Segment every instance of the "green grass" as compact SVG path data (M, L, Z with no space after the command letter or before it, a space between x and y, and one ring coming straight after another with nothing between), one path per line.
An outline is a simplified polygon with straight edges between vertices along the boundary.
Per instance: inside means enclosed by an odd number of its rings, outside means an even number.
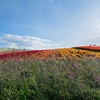
M0 48L0 52L11 51L13 51L13 49L8 48L10 49L4 48Z
M1 61L0 64L0 100L100 100L100 59L95 58L95 60L91 60L87 58L84 58L86 59L80 61L78 60L73 59L73 60L68 59L62 60L50 60L46 61L46 60L41 61L35 60L34 59L30 61L31 60L23 61L25 62L11 60L9 61Z

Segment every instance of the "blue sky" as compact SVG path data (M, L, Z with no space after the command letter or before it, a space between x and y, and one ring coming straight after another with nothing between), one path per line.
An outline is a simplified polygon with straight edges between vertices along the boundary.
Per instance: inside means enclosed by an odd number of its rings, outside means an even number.
M100 45L100 0L0 0L0 47L10 47L14 48L39 49L51 48L66 47L71 47L76 46L93 44Z

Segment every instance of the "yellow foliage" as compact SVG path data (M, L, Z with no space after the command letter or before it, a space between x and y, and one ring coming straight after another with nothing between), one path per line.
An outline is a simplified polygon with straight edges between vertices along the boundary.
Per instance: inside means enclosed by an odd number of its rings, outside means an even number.
M58 49L55 49L54 51L57 58L62 58L63 59L67 58L71 59L75 58L76 59L81 59L87 57L89 57L93 59L95 57L100 58L100 53L99 52L95 52L84 50L79 50L71 48L62 48Z

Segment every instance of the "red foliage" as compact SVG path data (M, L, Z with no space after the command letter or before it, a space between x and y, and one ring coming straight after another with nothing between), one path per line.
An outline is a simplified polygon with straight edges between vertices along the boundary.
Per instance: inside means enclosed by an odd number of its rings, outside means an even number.
M45 50L30 50L28 51L21 51L9 52L10 51L3 53L1 53L0 56L0 60L11 59L11 58L22 57L27 57L31 56L36 53L43 51Z
M79 47L75 47L75 48L88 50L100 50L100 46L77 46Z
M56 51L52 50L44 50L44 51L36 53L33 55L35 58L42 60L43 59L47 60L50 59L54 59L54 52Z

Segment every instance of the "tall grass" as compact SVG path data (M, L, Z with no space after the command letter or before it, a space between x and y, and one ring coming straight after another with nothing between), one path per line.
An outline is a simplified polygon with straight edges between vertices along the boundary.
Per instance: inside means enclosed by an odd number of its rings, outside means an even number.
M71 60L66 58L65 60L44 60L40 61L35 59L31 60L27 61L29 60L21 61L22 60L17 61L13 60L5 61L1 61L0 64L0 100L100 100L100 59L95 58L95 60L92 60L88 58L84 58L83 60L77 60L75 59Z

